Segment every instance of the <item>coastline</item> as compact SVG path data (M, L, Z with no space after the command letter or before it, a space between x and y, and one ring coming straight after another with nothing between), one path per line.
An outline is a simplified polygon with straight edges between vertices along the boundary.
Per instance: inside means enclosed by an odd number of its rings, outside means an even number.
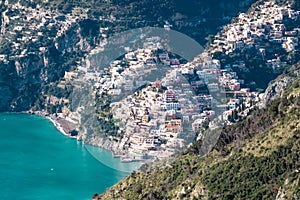
M31 111L33 110L29 111L21 112L23 113L40 116L50 121L60 133L67 137L73 139L80 140L85 144L104 149L110 151L113 158L119 158L121 163L136 162L144 162L142 163L148 162L151 160L138 158L133 156L129 155L120 148L119 143L114 142L108 139L106 139L94 136L89 138L86 139L88 140L83 140L82 134L80 131L76 136L72 136L70 133L71 130L75 130L76 127L75 124L62 117L53 116L56 114L50 114L46 112L40 111Z
M60 132L64 135L71 138L75 138L74 137L66 133L62 127L61 124L60 124L56 121L50 117L46 116L45 118L51 121L53 124L59 131Z
M73 135L66 133L68 132L66 126L67 125L68 127L68 124L59 122L58 118L51 115L45 112L39 111L27 111L23 113L25 113L39 116L44 118L50 121L61 134L70 138L79 140L80 139L76 136L71 136Z

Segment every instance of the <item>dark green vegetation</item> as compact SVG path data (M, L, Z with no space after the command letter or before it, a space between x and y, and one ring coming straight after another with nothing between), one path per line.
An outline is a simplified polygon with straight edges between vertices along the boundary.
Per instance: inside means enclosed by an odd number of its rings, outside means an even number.
M205 157L198 157L198 150L201 142L196 142L182 155L172 161L168 161L145 168L141 171L132 174L100 196L99 199L218 199L275 199L276 197L282 196L288 199L299 199L300 195L300 157L299 153L300 147L300 129L299 125L300 115L300 79L298 78L286 91L281 98L271 101L266 108L254 111L252 115L245 120L232 126L223 128L222 133L214 150Z
M114 122L113 115L110 110L111 97L107 94L101 94L101 96L98 95L96 98L97 100L96 104L97 106L96 110L97 114L97 118L99 122L96 126L95 128L98 128L97 133L104 133L106 137L111 136L119 136L121 139L121 135L117 135L118 129Z

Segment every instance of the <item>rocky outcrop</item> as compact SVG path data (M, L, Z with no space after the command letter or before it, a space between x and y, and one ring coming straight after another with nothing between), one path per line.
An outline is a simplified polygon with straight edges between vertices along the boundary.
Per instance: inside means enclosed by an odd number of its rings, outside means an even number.
M76 51L83 52L88 52L94 47L91 45L96 45L93 43L94 39L95 38L86 38L91 36L87 35L82 35L82 28L79 24L75 24L68 30L67 30L65 34L58 38L57 39L55 43L55 45L58 51L61 52L65 53L68 52L78 52ZM96 36L98 35L93 35Z
M54 19L36 19L38 23L44 23L45 26L37 30L32 30L15 21L8 22L9 17L23 17L19 12L19 9L23 9L23 15L32 11L28 8L26 8L10 5L8 5L6 10L1 12L1 29L0 52L1 56L0 65L0 88L1 94L6 94L0 96L0 111L23 111L28 110L34 106L38 99L40 105L45 104L43 95L48 93L47 88L48 88L64 77L65 71L73 70L80 60L84 57L85 53L89 52L95 45L96 38L98 34L97 30L90 32L86 25L86 21L82 19L74 20L70 23L66 25L65 21L60 21L55 19L57 23L54 25ZM99 28L98 21L93 21L93 29ZM47 11L40 9L40 13ZM25 35L30 33L30 36ZM24 19L28 18L24 16Z
M263 95L262 101L261 102L260 107L264 107L272 100L278 98L280 98L287 87L294 79L291 77L285 76L287 77L281 77L278 79L277 79L270 84Z
M9 18L6 16L7 10L6 10L2 12L0 18L0 26L1 30L0 28L0 33L4 33L6 29L5 28L6 24L10 23L9 22Z
M259 107L262 108L266 106L271 100L282 97L283 94L286 89L300 74L300 68L299 63L297 63L288 70L287 69L287 73L281 75L276 79L270 83L262 97L262 99L260 103L259 102Z
M103 148L110 151L116 156L118 156L125 155L125 151L123 150L123 146L120 142L114 141L110 139L94 135L96 136L90 136L86 138L84 142L89 145L96 146Z

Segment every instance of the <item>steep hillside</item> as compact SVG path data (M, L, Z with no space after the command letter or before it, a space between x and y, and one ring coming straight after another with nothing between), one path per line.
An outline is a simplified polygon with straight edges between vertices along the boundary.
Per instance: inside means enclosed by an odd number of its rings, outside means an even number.
M215 34L220 26L228 23L238 12L246 10L256 0L246 0L241 2L236 0L207 2L208 1L191 1L187 3L181 0L167 1L163 0L147 1L122 1L116 0L106 1L102 0L88 1L63 1L59 0L51 1L40 1L10 0L0 2L0 93L6 95L0 95L0 111L21 111L28 110L33 107L37 110L45 109L52 113L60 110L55 107L47 107L46 96L61 96L61 88L56 87L58 83L64 76L65 71L75 70L85 56L108 36L126 30L145 26L162 27L168 22L174 29L180 31L192 37L202 44L205 44L205 37L209 34ZM68 94L62 96L68 99Z
M294 64L299 61L299 47L298 43L299 39L299 9L295 6L297 2L291 1L258 1L245 13L240 13L232 22L224 27L214 38L211 42L208 50L214 58L220 60L222 68L230 68L237 73L238 77L244 81L242 85L251 88L251 90L263 91L273 79L283 72L286 66ZM295 40L291 45L288 41Z
M146 167L141 171L135 172L101 195L94 195L94 199L276 199L300 199L300 158L299 154L300 146L300 80L298 77L286 90L281 97L270 102L267 107L256 111L248 118L244 121L235 125L224 128L217 146L208 156L200 158L197 154L197 148L200 144L195 143L185 154L180 156L172 161L167 161L150 167Z
M56 9L65 14L70 13L78 7L87 9L89 17L94 19L103 18L103 16L108 16L109 20L106 20L109 24L116 27L116 31L119 31L127 29L148 26L157 26L162 27L166 21L170 22L173 28L189 35L204 45L204 37L208 34L215 34L218 27L230 22L231 18L235 16L240 12L245 12L251 4L257 0L246 0L240 1L236 0L222 1L215 0L211 1L199 0L198 1L192 0L188 1L180 0L171 0L167 1L163 0L144 1L122 0L103 0L85 1L87 0L73 1L69 0L65 1L58 0L50 1L40 1L42 0L31 2L21 0L20 2L24 5L33 7L39 5L49 9Z
M263 96L260 106L260 107L264 107L272 100L281 97L288 86L296 79L299 74L300 66L300 62L299 62L290 67L286 68L282 75L279 76L274 80L270 82L268 87L264 93Z
M63 78L65 71L72 71L82 65L82 59L101 42L114 33L134 28L148 26L161 27L168 24L174 29L190 36L204 46L207 41L211 41L213 36L241 12L245 12L255 0L238 1L234 0L226 1L191 1L187 2L180 0L166 1L162 0L148 1L122 1L116 0L106 1L102 0L88 1L83 0L79 1L22 1L9 0L11 1L1 1L0 32L0 92L7 95L0 96L0 111L21 111L33 108L37 110L44 109L51 113L60 111L58 106L47 106L46 97L52 96L68 98L69 91L62 95L62 88L69 88L69 84L60 88L56 86ZM281 71L273 73L270 67L266 68L265 60L261 60L260 52L251 48L246 51L231 53L227 55L219 52L213 56L221 61L222 67L226 67L228 63L243 70L234 69L245 83L244 87L250 87L254 90L258 88L264 89L268 82L276 77ZM288 53L279 51L281 59L291 54L295 61L299 59L294 51ZM272 68L277 63L278 59L274 61L273 57L267 58L272 60ZM244 67L250 69L251 73L243 73ZM297 27L297 23L287 19L289 23ZM251 10L255 10L257 4L265 1L252 5ZM268 74L263 78L255 75L260 74ZM298 1L287 1L296 5ZM284 5L286 1L277 1ZM268 49L272 50L272 48L265 48L268 56ZM272 51L272 55L279 53ZM254 59L247 59L250 55ZM265 46L255 45L260 48ZM221 44L217 46L224 48ZM252 85L254 80L256 84Z

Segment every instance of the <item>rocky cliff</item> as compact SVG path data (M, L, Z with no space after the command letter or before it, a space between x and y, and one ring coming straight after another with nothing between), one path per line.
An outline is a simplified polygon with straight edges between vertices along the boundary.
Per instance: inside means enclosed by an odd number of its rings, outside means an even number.
M282 97L283 94L287 87L299 76L300 70L300 64L298 63L297 63L285 71L284 74L281 75L271 82L266 90L263 95L262 100L259 106L261 107L265 107L271 100Z
M64 77L65 71L74 70L85 53L90 51L95 45L95 41L98 36L98 32L93 32L89 29L99 29L99 24L95 25L92 20L84 19L74 16L64 17L58 12L50 12L45 9L28 7L17 4L6 3L2 8L2 16L3 21L1 29L0 52L1 56L0 65L1 94L0 99L0 111L21 111L28 110L33 107L38 99L43 100L43 94L47 94L49 87L53 86L59 80Z

